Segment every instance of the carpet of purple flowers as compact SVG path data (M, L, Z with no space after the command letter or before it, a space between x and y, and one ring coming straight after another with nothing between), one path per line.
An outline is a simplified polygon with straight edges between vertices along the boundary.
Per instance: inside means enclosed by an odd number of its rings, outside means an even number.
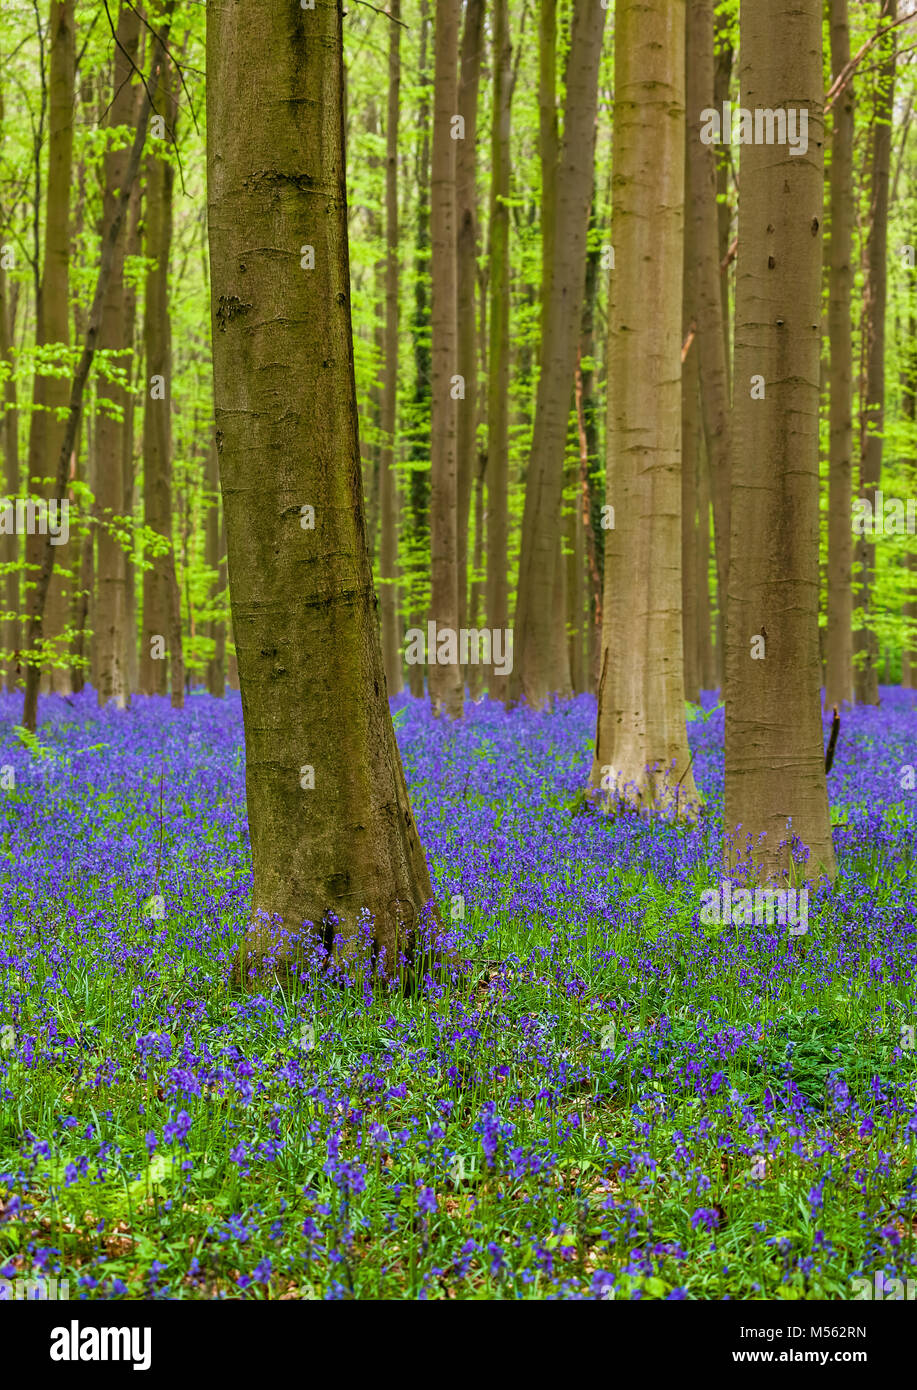
M778 925L704 925L700 894L721 879L723 712L711 695L691 713L690 738L708 812L693 826L597 814L582 802L596 708L585 695L544 715L473 703L460 724L434 720L426 703L402 699L398 735L415 812L463 970L411 997L380 989L355 966L329 973L316 958L295 981L246 994L232 988L230 971L246 926L250 883L240 699L193 695L180 713L161 700L136 698L130 711L96 710L94 694L43 700L37 741L17 730L21 700L0 698L0 1277L58 1273L79 1298L850 1298L852 1276L914 1277L917 1210L917 918L915 882L917 695L886 688L881 707L846 714L830 785L840 872L835 888L811 894L807 936Z

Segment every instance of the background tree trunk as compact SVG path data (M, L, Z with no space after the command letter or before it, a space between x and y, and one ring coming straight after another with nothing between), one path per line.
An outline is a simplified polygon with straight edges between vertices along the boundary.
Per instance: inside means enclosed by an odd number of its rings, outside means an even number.
M395 443L398 369L398 287L399 283L398 164L398 126L400 89L400 0L391 0L389 31L389 85L386 136L386 235L384 352L385 372L381 404L382 443L379 467L380 508L380 600L383 661L389 698L398 695L402 688L402 658L398 586L398 508L395 467Z
M512 53L508 23L508 0L493 0L493 37L492 42L493 98L491 133L491 177L488 234L489 300L489 335L487 425L487 621L493 631L505 631L509 628L508 561L508 470L510 331L510 216L507 202L510 192L510 139L513 84ZM488 672L488 694L505 702L509 694L510 677Z
M438 0L435 21L433 131L431 190L432 293L431 300L432 358L430 543L431 549L431 592L430 615L438 630L452 630L456 643L459 618L457 555L457 405L452 378L458 373L456 251L456 142L452 137L452 121L457 112L457 71L460 0ZM463 687L457 652L454 661L439 660L437 650L427 651L429 690L434 711L458 718L463 712Z
M457 290L458 338L458 372L464 380L465 399L457 402L457 559L459 627L468 626L468 549L470 501L477 456L477 416L478 412L476 295L478 240L478 206L476 180L476 147L478 102L483 34L484 0L467 0L462 38L460 77L457 108L464 121L464 139L456 141Z
M208 507L206 525L206 557L208 566L214 573L214 584L211 593L211 603L225 588L225 547L222 541L222 532L219 487L219 466L215 442L211 441L207 451L206 480ZM213 618L209 625L209 635L214 644L213 653L207 664L207 691L213 696L221 698L225 696L226 674L225 649L225 625L221 619Z
M699 137L700 112L713 104L715 85L713 0L688 0L689 11L686 39L686 104L688 123L688 170L687 215L691 224L692 263L695 288L694 315L700 400L713 505L719 620L719 646L724 647L730 536L731 411L723 312L723 276L720 269L716 146L702 143Z
M549 237L553 226L563 229L563 236L554 238L544 312L534 430L526 484L515 623L515 653L510 688L513 698L523 696L532 708L542 708L553 693L568 695L571 691L565 634L559 625L565 615L561 542L564 453L584 294L587 228L592 194L598 71L605 14L599 0L585 0L574 9L568 65L564 133L556 186L556 219L545 206L544 224Z
M416 211L414 263L414 309L412 327L415 372L409 497L411 550L409 597L411 626L417 627L422 623L429 577L426 555L429 538L430 457L428 421L431 383L431 361L429 287L430 209L430 115L428 59L430 22L428 0L419 0L419 28L418 77L420 92L417 116L417 154L415 167ZM409 689L414 698L424 695L424 665L414 664L408 668Z
M343 948L355 944L362 909L374 917L374 941L390 974L433 892L412 815L386 696L373 583L366 542L353 358L343 131L344 74L341 2L304 11L279 0L211 4L207 16L208 194L215 408L235 641L238 653L246 747L246 786L254 875L249 956L289 955L303 929ZM302 528L304 504L315 507L315 530ZM314 269L302 267L302 244L314 247ZM274 925L258 914L277 914Z
M143 571L143 626L141 643L140 686L145 694L165 695L169 686L166 657L171 666L176 661L173 604L174 571L171 417L172 372L171 327L168 284L172 229L173 173L165 141L151 143L146 158L146 255L148 262L145 293L144 343L145 359L143 438L144 474L144 524L168 541L169 550L151 557L151 567ZM177 103L171 62L163 71L156 97L156 111L164 117L168 138L174 139ZM153 378L161 378L163 395L152 396ZM175 673L171 672L173 694L176 688ZM183 667L181 653L177 654L178 665Z
M114 519L124 514L123 457L124 415L128 394L120 384L99 379L97 386L98 410L95 431L97 473L96 499L99 528L97 544L97 596L95 608L95 639L98 668L98 698L100 706L110 701L121 709L128 703L127 668L126 564L124 550L113 532ZM119 11L114 59L114 92L106 123L109 127L135 125L137 85L131 80L139 53L140 17L135 9L123 2ZM124 263L128 227L124 226L119 236L104 301L99 346L117 353L116 365L128 369L132 344L126 340ZM108 151L104 157L105 185L103 203L103 227L110 223L124 179L130 148L124 146ZM105 400L120 414L120 420L104 408Z
M7 691L18 690L20 680L17 653L23 642L18 616L20 610L19 571L13 568L2 579L2 604L9 616L2 622L2 646L10 655L3 660L3 680ZM15 377L11 373L4 383L4 411L0 425L0 437L4 458L4 483L7 496L17 496L21 485L18 434L17 387ZM15 364L15 324L18 290L12 287L0 256L0 361L12 369ZM0 563L13 565L19 558L19 541L17 535L0 535ZM0 133L4 122L3 92L0 87ZM3 206L4 223L9 212Z
M681 564L681 376L685 143L685 0L619 0L616 6L612 230L616 264L610 279L608 350L607 502L614 507L615 528L606 531L603 649L595 750L590 783L608 806L622 800L643 808L694 816L699 801L690 764L684 706Z
M737 274L732 532L727 635L725 828L727 869L747 864L753 877L787 882L796 874L814 881L835 876L835 866L828 810L821 717L818 630L819 558L818 447L823 195L823 97L821 0L763 0L753 8L744 6L741 21L741 105L745 108L808 108L808 153L794 158L788 147L744 143L741 148L741 198ZM808 866L794 869L791 836L809 849ZM752 376L763 377L765 398L751 398Z
M48 26L49 56L49 99L48 172L43 265L36 309L36 346L70 343L69 308L69 228L75 70L75 36L73 0L51 0ZM55 498L55 468L66 428L65 414L71 389L67 375L52 376L35 373L28 450L29 491L44 498ZM58 550L46 601L43 628L47 659L44 670L45 689L62 694L69 686L63 637L68 621L70 581L65 576L67 565L76 547L69 542ZM26 613L30 618L35 608L35 578L44 548L44 536L36 534L26 537Z
M852 326L854 188L853 183L854 88L852 75L832 107L828 308L830 359L829 375L830 421L826 662L825 708L853 700L853 605L852 582L853 542L852 522L853 388ZM850 60L850 48L847 0L830 0L831 69L835 80Z
M870 222L867 249L867 276L864 297L862 328L865 350L865 386L861 416L860 496L874 506L876 490L880 487L885 423L885 368L888 214L897 31L893 31L879 40L872 128L872 160L870 186ZM874 628L875 542L866 533L856 539L855 556L858 573L857 598L858 620L854 643L856 653L854 679L856 702L878 705L878 641ZM884 29L897 15L897 0L878 0L878 26Z

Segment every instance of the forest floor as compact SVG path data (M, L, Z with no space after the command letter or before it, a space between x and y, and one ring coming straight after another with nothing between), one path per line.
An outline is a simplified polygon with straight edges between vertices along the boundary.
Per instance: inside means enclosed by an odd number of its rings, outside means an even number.
M711 694L690 714L694 769L708 808L695 826L599 815L583 805L596 705L585 696L540 716L482 701L457 724L433 721L425 703L399 698L398 734L417 823L465 967L412 999L312 969L298 982L245 995L229 983L251 894L240 701L194 694L180 713L161 700L136 698L129 712L97 711L93 694L42 700L37 741L17 731L21 700L0 698L0 1277L58 1274L74 1298L852 1298L855 1276L914 1277L917 1212L917 913L915 885L917 695L883 688L881 707L847 713L829 782L840 872L835 888L811 893L807 934L779 925L704 925L700 893L720 885L724 714Z

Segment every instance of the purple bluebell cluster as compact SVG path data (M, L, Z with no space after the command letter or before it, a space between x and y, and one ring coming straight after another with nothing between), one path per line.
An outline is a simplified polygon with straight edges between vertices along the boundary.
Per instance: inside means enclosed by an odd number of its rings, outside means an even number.
M915 1277L917 914L915 895L917 696L884 689L882 706L846 712L829 782L840 872L836 885L812 892L805 936L780 925L708 925L700 917L701 894L722 878L723 709L707 694L688 727L706 810L694 825L598 812L581 796L591 761L596 703L585 695L540 715L482 700L458 724L432 718L428 704L402 697L398 736L415 815L460 968L408 997L385 989L360 962L328 969L317 944L283 984L267 974L247 995L232 987L231 969L247 926L251 885L240 700L195 694L180 713L163 700L135 698L130 711L97 710L93 693L42 701L37 744L16 732L21 700L0 697L0 1278L37 1270L68 1278L80 1298L847 1298L855 1276Z

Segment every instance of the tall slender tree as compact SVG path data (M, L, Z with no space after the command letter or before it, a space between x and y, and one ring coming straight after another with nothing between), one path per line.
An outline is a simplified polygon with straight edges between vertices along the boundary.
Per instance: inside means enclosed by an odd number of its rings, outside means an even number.
M744 143L741 148L735 344L732 528L727 635L725 823L727 868L745 867L755 879L787 881L797 874L816 881L835 872L827 796L821 720L818 633L819 554L818 445L823 196L822 6L819 0L761 0L741 11L740 76L742 108L807 111L807 156L795 158L788 144ZM805 847L807 864L801 867L793 840Z
M398 127L400 100L400 0L391 0L389 31L389 82L386 136L386 251L385 274L384 380L381 404L382 447L379 460L381 621L383 661L389 697L399 694L402 688L402 659L397 580L398 512L395 465L395 441L398 369L399 226L398 213Z
M430 98L428 65L430 24L428 0L419 0L418 66L419 95L416 122L417 135L415 167L416 204L414 258L414 302L411 326L414 350L414 382L408 499L410 522L409 538L402 532L402 548L408 539L409 599L412 627L420 624L429 577L428 565L430 476L429 408L431 381L430 307L429 298L430 210ZM424 666L418 663L410 666L408 674L410 693L417 698L424 693Z
M585 281L586 241L592 193L598 75L605 12L599 0L584 0L574 8L566 80L566 97L562 146L556 173L555 212L545 206L544 225L553 239L540 348L540 368L532 444L527 474L515 622L515 649L510 691L514 699L523 696L532 707L542 708L553 692L569 693L570 681L565 632L561 546L564 452L575 372Z
M40 349L54 344L69 345L69 227L74 118L75 32L73 0L51 0L48 27L49 60L48 83L48 174L46 190L44 254L36 307L35 342ZM53 472L66 427L65 412L69 397L69 385L65 373L47 374L37 371L34 378L28 449L29 486L44 498L53 498L56 479ZM69 685L61 637L67 626L69 591L65 580L67 555L75 550L69 543L58 556L48 593L43 630L48 661L44 677L48 690L63 692ZM26 537L27 584L26 589L26 614L31 617L35 604L34 578L40 566L44 540L39 533Z
M477 458L477 423L478 403L477 300L478 213L476 148L478 105L483 35L484 0L467 0L462 35L460 76L457 107L463 123L463 138L456 142L456 168L458 371L464 383L464 399L457 402L457 568L459 627L467 626L468 594L468 548L470 503Z
M606 804L621 800L648 810L692 816L698 808L684 714L681 560L681 377L685 140L685 0L618 0L615 12L614 154L612 228L615 262L610 281L608 351L607 502L613 510L614 528L606 531L603 645L595 749L589 784Z
M434 83L431 194L432 295L431 300L432 358L430 543L431 549L431 617L441 635L428 655L430 695L434 710L457 718L463 711L463 685L458 660L459 611L457 550L458 477L457 470L457 404L463 391L458 381L456 223L457 66L460 0L437 0L434 39Z
M173 172L167 140L174 140L178 107L173 66L168 63L161 76L154 106L163 123L164 138L150 141L146 159L146 275L144 329L145 380L144 389L143 444L145 525L163 539L143 575L143 628L141 640L140 682L143 693L164 695L170 684L173 705L180 707L183 701L184 669L180 625L174 621L177 586L173 545L172 441L171 423L172 357L169 278L173 209Z
M8 278L4 256L0 255L0 362L9 370L4 382L2 418L0 422L0 438L4 459L4 480L7 496L16 496L20 487L20 469L18 435L18 401L14 364L17 293ZM19 598L18 537L14 534L2 534L0 538L0 563L9 567L2 582L2 600L6 615L0 627L3 650L10 654L2 664L6 690L15 690L19 683L17 652L22 645L18 618ZM3 90L0 84L0 134L3 130L4 118ZM4 204L0 209L0 221L5 225L9 211Z
M833 106L831 135L828 309L830 362L829 367L829 417L830 423L826 657L825 707L853 700L853 600L852 583L853 539L851 510L853 457L853 355L852 340L853 228L855 209L853 174L854 128L854 75L850 73ZM851 58L847 0L830 0L831 70L836 82L845 71Z
M211 596L211 602L225 590L225 548L222 535L219 487L219 465L215 442L211 441L207 451L206 480L208 507L206 525L206 557L208 566L215 575ZM209 694L221 698L225 695L226 673L225 648L225 624L219 616L210 619L208 635L213 644L213 651L207 663L207 686Z
M488 320L489 338L487 405L487 618L494 632L508 629L508 470L510 331L510 143L513 82L512 53L508 20L508 0L493 0L492 62L491 177L488 226L489 312ZM488 687L491 697L506 700L509 692L509 677L494 672Z
M714 533L719 601L721 645L729 560L731 439L731 411L723 318L722 277L720 266L717 191L716 147L700 140L700 114L713 102L715 82L714 57L714 0L688 0L688 21L686 39L686 98L688 125L688 181L686 213L691 225L693 295L693 325L696 333L697 373L714 513Z
M97 389L99 408L95 428L96 466L96 499L99 528L97 547L97 595L95 609L95 645L98 669L98 697L100 705L110 701L120 708L128 703L126 580L125 554L118 533L124 513L123 431L127 393L120 381L100 379ZM133 127L136 122L138 85L133 79L139 52L141 21L138 9L125 1L119 8L113 66L113 94L107 119L109 128ZM113 365L127 371L132 343L126 340L124 263L127 234L126 225L118 237L104 301L99 347L110 352ZM123 139L107 150L104 159L105 180L102 229L112 221L123 186L130 146Z
M870 213L867 247L867 272L862 319L865 351L865 376L860 423L860 496L873 507L880 487L885 424L885 368L888 220L896 57L897 30L888 27L897 15L897 0L877 0L877 25L884 32L878 41L879 57L876 74L871 134ZM878 640L874 625L875 541L866 529L856 542L855 553L858 580L854 686L857 702L878 705Z
M341 0L308 11L279 0L237 0L210 5L207 16L207 163L216 436L227 539L230 592L246 742L246 785L254 880L247 960L293 955L304 932L348 952L357 943L362 910L372 916L374 940L391 973L433 891L410 807L387 700L365 528L352 338L344 144L343 16Z

